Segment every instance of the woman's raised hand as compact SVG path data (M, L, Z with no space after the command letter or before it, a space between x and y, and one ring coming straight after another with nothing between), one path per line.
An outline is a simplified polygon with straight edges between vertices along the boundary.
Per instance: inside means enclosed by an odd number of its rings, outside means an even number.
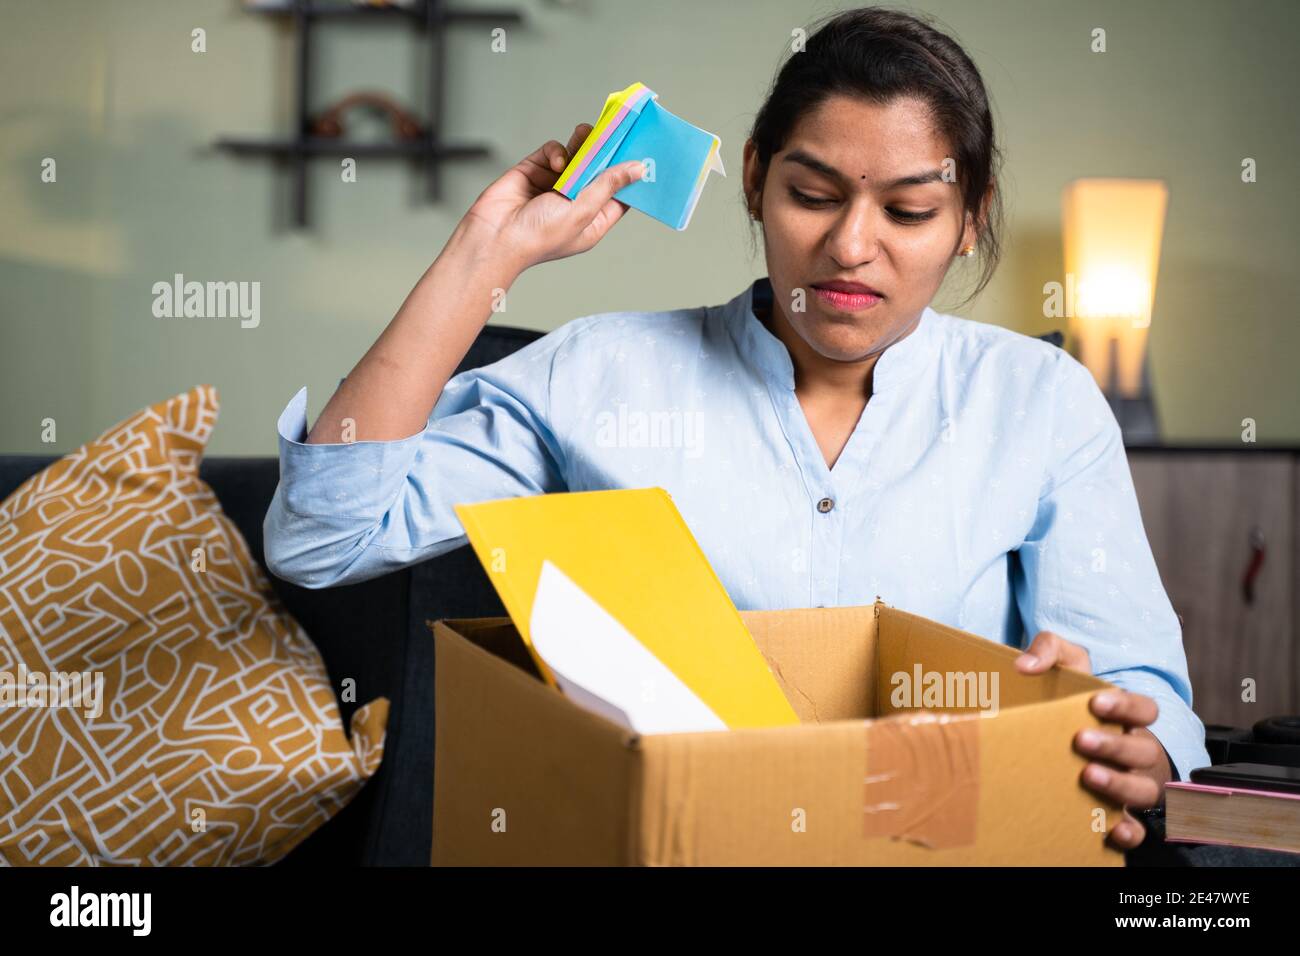
M605 170L571 200L552 188L572 156L593 128L584 122L576 127L566 146L553 139L526 157L484 190L465 215L462 227L485 237L521 271L537 264L585 252L597 244L630 207L612 197L643 174L640 161L628 161Z

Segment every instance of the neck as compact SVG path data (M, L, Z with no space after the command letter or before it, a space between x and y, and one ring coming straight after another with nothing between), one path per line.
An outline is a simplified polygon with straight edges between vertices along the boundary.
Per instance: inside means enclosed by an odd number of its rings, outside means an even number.
M851 362L831 360L813 350L795 330L781 311L767 304L754 312L762 322L786 347L790 355L794 369L797 394L808 397L841 398L850 401L867 401L873 392L873 372L881 352L875 353L862 360Z

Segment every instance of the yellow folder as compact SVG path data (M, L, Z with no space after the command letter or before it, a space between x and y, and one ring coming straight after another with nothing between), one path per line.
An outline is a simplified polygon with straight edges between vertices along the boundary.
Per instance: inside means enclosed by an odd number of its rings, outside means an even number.
M527 496L454 506L471 544L545 679L587 707L611 715L642 715L653 732L697 729L765 727L799 722L717 576L665 489L648 488Z

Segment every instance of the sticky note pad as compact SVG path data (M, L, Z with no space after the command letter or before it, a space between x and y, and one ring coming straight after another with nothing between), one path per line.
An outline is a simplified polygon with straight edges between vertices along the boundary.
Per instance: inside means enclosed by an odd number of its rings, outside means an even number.
M610 94L592 130L559 177L553 188L572 200L607 167L631 160L641 160L648 169L643 177L616 192L614 197L680 231L687 228L710 170L725 176L720 154L720 138L685 121L658 104L656 93L638 81L621 91Z
M544 678L579 705L643 734L687 732L796 724L800 722L740 616L667 492L659 487L525 496L454 506L470 542Z

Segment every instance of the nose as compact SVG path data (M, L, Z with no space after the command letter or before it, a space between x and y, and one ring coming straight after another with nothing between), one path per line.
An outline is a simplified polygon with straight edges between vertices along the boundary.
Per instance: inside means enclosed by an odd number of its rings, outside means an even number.
M838 266L846 271L862 264L871 262L879 255L878 224L876 213L869 202L860 200L845 205L843 214L835 220L826 239L826 250L828 255L835 260Z

